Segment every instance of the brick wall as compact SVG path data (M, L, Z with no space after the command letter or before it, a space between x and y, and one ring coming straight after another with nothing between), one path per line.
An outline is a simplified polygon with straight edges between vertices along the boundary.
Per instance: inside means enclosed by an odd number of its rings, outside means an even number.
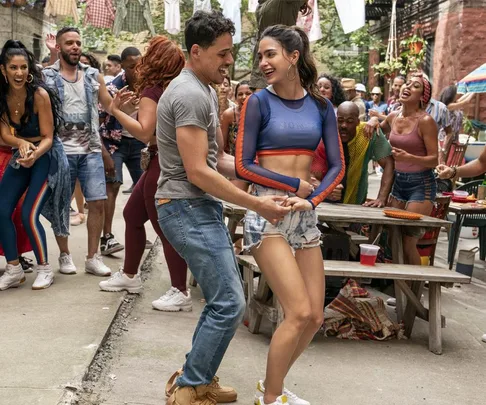
M10 8L0 7L0 48L9 39L14 39L22 41L29 50L34 51L35 44L38 44L36 53L40 60L49 53L44 44L44 38L49 33L55 33L54 25L43 16L42 10L31 9L21 10L18 8Z

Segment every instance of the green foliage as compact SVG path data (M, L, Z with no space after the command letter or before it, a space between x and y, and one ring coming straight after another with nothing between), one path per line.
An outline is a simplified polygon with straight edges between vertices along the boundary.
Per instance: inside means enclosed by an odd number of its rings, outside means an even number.
M360 29L348 34L344 33L334 4L334 0L320 0L319 4L319 8L323 38L315 43L313 46L314 55L318 61L325 65L325 68L328 72L340 77L351 77L362 81L365 76L367 76L369 60L369 50L374 49L378 49L381 45L378 40L369 33L368 26L368 22Z
M405 71L413 71L418 69L425 60L426 52L427 41L419 35L415 34L401 41L400 45L403 49L401 56L405 61Z

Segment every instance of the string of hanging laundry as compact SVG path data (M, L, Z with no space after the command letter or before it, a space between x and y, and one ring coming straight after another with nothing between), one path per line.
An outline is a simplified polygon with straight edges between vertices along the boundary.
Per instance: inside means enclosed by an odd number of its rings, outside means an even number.
M84 24L95 27L112 29L116 37L123 31L137 33L148 31L154 36L155 32L150 5L150 0L46 0L45 15L56 17L60 16L71 17L77 22L79 21L78 2L87 4L84 20ZM349 32L364 25L364 0L335 0L338 11L344 30ZM322 38L318 8L318 0L308 0L308 5L312 12L305 16L299 13L296 24L304 29L309 36L311 42L316 41ZM236 44L242 42L241 0L218 0L223 14L234 22L236 31L232 41ZM181 32L180 0L164 0L164 28L169 34L176 35ZM354 10L359 10L359 16L353 14L352 23L353 27L346 26L345 21L347 16L338 4L343 1L349 6L354 6ZM193 12L200 10L211 11L211 0L194 0ZM258 5L258 0L248 0L248 12L256 12ZM7 1L26 1L24 0L0 0L0 2Z

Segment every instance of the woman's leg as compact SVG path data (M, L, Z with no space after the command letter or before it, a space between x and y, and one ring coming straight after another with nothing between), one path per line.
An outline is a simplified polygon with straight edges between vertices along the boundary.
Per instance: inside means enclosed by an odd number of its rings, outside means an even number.
M31 170L30 180L24 202L22 206L22 221L30 240L38 264L43 265L48 263L47 245L45 231L39 219L43 207L47 201L51 194L51 190L48 185L47 180L50 164L50 158L46 155L42 155L35 163Z
M149 218L146 208L143 192L146 179L148 173L144 173L134 188L126 205L123 212L126 226L125 233L125 248L124 273L132 277L137 274L139 265L145 249L146 238L146 234L144 225Z
M417 265L421 265L421 259L417 248L417 244L420 238L409 235L404 234L403 239L404 259L406 264ZM407 205L406 210L424 215L430 215L432 211L433 207L433 201L425 201L423 202L411 202Z
M158 161L153 158L146 173L146 178L144 186L144 191L145 207L152 225L155 231L161 240L163 247L164 253L171 279L171 285L187 295L187 264L167 240L159 226L157 211L155 205L155 194L157 187L157 183L160 172Z
M272 403L282 394L283 382L303 334L305 330L309 327L309 323L312 318L312 305L302 273L287 241L280 236L265 238L259 247L251 250L256 261L266 278L270 287L282 306L285 314L284 320L273 335L268 354L264 398L265 403Z
M309 345L315 335L322 326L324 319L325 276L322 253L320 247L298 249L295 253L295 257L303 278L308 296L310 300L311 308L311 317L307 326L301 336L296 349L294 352L289 365L289 371L293 364Z
M2 201L0 205L0 242L4 250L6 259L9 264L19 265L17 242L17 236L12 217L14 210L18 202L27 188L30 180L30 169L24 168L14 169L8 165L0 183L0 194L2 197Z

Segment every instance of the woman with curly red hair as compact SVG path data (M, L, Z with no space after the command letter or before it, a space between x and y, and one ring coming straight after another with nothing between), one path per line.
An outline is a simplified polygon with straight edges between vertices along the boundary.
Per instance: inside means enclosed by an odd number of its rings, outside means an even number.
M133 101L128 91L124 88L116 94L112 103L112 114L129 133L142 142L149 144L147 154L142 159L145 172L136 185L124 209L124 216L126 224L125 239L126 254L123 269L108 280L100 282L100 288L105 291L117 291L126 290L132 293L138 293L143 289L138 269L145 247L146 238L144 224L149 220L161 240L171 279L172 288L159 299L153 302L153 308L164 311L192 311L192 302L190 294L186 287L187 265L166 239L159 226L154 201L160 171L155 133L157 103L163 92L172 80L178 76L185 64L183 52L177 45L164 36L154 36L149 43L145 55L141 58L136 67L137 81L135 85L136 96L140 98L138 116L138 120L121 111L122 105Z

